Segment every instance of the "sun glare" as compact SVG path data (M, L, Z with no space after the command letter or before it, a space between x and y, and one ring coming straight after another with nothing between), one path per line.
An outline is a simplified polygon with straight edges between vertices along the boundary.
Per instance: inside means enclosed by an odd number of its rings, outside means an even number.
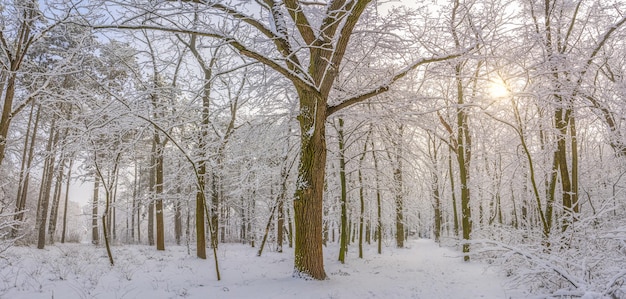
M505 97L509 95L509 91L507 87L503 82L498 80L499 81L494 81L490 82L488 89L488 92L491 97L496 98L501 98Z

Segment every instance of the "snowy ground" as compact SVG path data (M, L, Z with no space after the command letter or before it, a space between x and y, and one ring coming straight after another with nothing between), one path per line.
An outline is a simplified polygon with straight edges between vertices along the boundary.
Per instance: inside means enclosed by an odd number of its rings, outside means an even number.
M292 277L293 251L287 248L283 254L266 249L262 258L256 256L256 248L238 244L222 244L218 253L222 277L222 281L216 281L213 259L201 260L187 254L187 248L182 246L169 246L164 253L147 246L126 246L112 247L116 265L109 268L105 249L82 244L61 244L47 247L43 250L24 247L15 247L5 254L10 260L0 261L3 267L0 271L0 298L147 298L151 299L170 298L348 298L523 298L523 292L508 289L506 279L494 269L478 263L464 263L456 252L438 246L430 240L408 241L408 248L402 249L383 247L383 255L377 255L374 248L367 248L364 259L358 259L355 246L351 247L345 265L336 262L337 248L325 248L325 267L330 279L326 281L306 281Z

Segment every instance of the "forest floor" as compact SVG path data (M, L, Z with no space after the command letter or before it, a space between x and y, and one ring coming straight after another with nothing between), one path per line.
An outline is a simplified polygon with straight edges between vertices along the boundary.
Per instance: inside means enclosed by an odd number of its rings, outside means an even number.
M190 256L185 246L168 246L164 252L157 252L154 248L141 245L114 246L112 250L115 260L115 267L109 267L105 249L85 244L64 244L50 245L42 250L31 247L13 247L2 254L6 259L0 260L0 298L147 298L151 299L168 298L335 298L340 299L363 298L523 298L529 295L508 285L507 280L497 267L474 262L464 263L458 252L439 246L431 240L410 240L404 250L384 245L382 255L378 255L373 244L366 247L363 259L359 259L356 246L350 247L345 265L337 262L337 245L325 248L325 268L330 280L322 281L308 281L292 277L293 265L293 249L287 248L281 254L267 247L262 257L256 257L257 249L241 244L221 244L218 252L222 281L216 281L213 258L202 260L196 258L192 247Z

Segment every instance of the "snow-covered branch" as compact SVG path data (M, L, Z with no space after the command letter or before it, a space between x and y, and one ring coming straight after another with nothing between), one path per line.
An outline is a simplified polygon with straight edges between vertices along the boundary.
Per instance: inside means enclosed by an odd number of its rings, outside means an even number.
M295 72L285 67L278 62L270 58L247 47L235 39L222 34L189 29L174 28L158 26L144 25L95 25L93 29L111 29L134 30L153 30L178 34L189 34L214 38L223 40L227 44L239 51L243 55L256 60L266 65L285 76L295 84L314 91L318 88L305 80Z
M400 70L383 84L380 85L363 93L343 101L335 105L329 106L327 110L329 116L342 109L364 101L370 98L381 94L389 90L390 88L395 82L404 77L411 71L422 65L430 63L443 61L457 58L471 51L475 47L471 47L463 51L456 53L428 58L424 58L416 61Z

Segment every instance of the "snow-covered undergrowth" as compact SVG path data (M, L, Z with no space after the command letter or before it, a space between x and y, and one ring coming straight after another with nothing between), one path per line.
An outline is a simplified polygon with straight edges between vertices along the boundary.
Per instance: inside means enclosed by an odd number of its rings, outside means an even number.
M208 298L453 298L520 298L524 295L519 291L508 290L505 279L496 268L477 263L464 263L458 253L438 246L430 240L408 241L408 248L400 249L385 247L382 255L377 255L374 248L367 248L364 259L357 259L354 246L350 248L346 264L336 262L337 247L325 248L325 268L330 279L325 281L306 281L292 277L293 261L293 251L287 248L283 254L267 250L262 257L256 257L256 250L242 244L222 244L218 253L220 261L222 280L216 282L212 259L200 260L188 254L186 247L168 246L165 252L157 252L153 247L134 245L113 247L116 266L109 266L104 248L98 248L84 244L61 244L48 246L43 250L27 247L13 247L8 250L9 260L4 260L0 272L0 298Z
M3 213L5 214L0 213L0 258L4 258L4 252L10 248L21 236L11 237L11 231L19 222L14 220L15 213Z
M478 241L474 242L478 251L483 253L482 257L487 257L504 268L513 281L522 285L532 293L540 297L573 298L626 298L626 223L615 222L602 224L595 218L581 220L564 232L554 232L547 247L539 232L500 230L490 233L503 237L496 241Z

